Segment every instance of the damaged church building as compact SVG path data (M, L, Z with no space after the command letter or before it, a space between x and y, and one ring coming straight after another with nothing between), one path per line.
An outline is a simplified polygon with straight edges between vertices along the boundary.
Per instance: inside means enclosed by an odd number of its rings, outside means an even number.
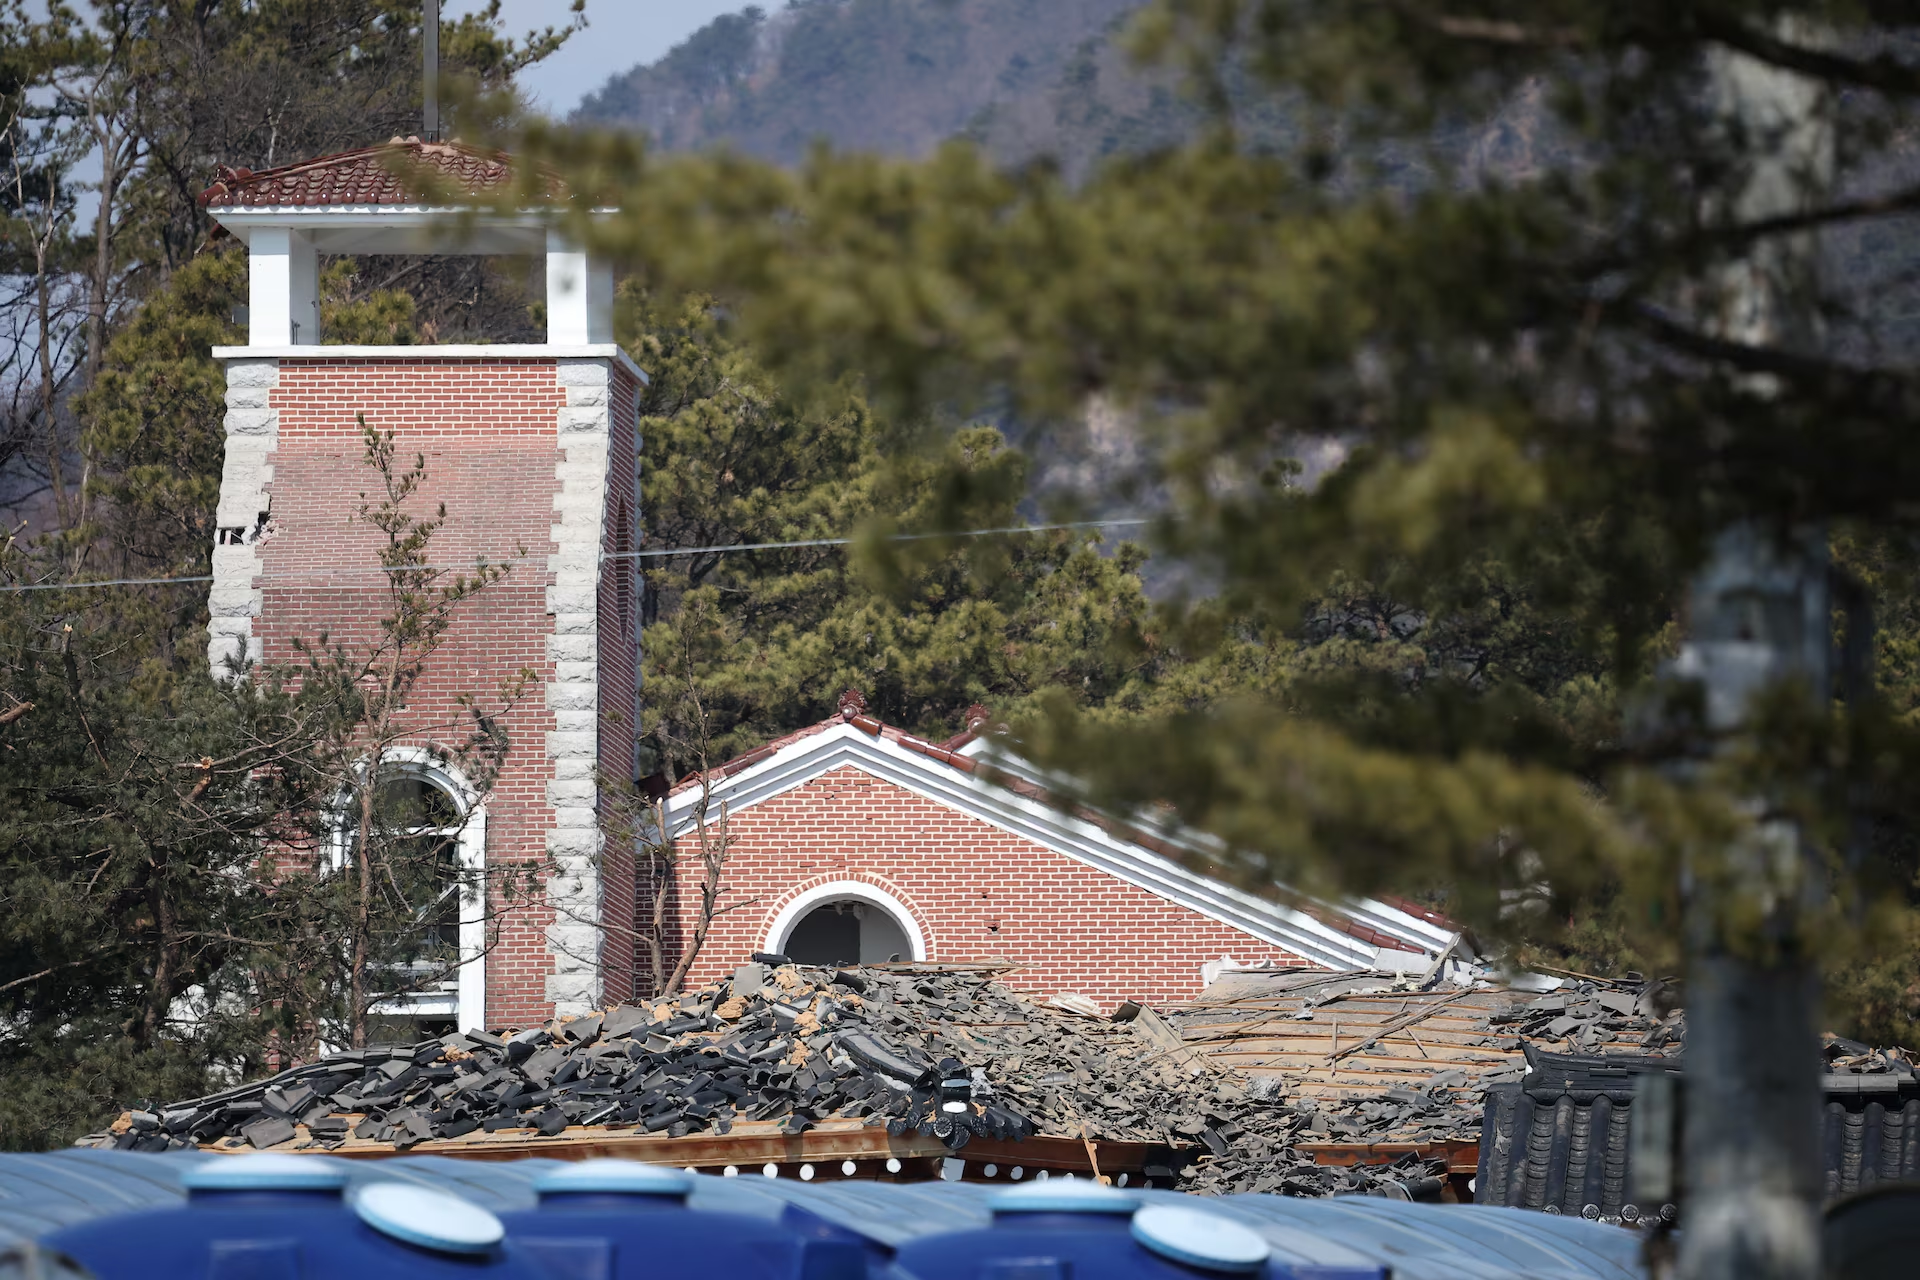
M479 196L510 189L513 174L501 156L460 145L408 139L258 172L224 170L202 199L222 231L247 245L250 276L245 345L213 349L226 374L226 450L215 545L209 649L216 671L294 660L301 639L365 640L380 623L380 532L354 516L369 484L360 417L426 466L410 505L447 514L432 547L436 564L513 563L509 573L462 609L411 697L424 720L456 718L462 695L529 676L524 694L499 714L513 748L483 795L427 734L381 763L419 792L462 872L537 866L539 894L505 906L464 891L445 924L462 960L448 981L391 1002L398 1040L473 1028L522 1027L651 994L652 968L639 940L653 887L632 842L608 837L609 788L640 784L640 406L646 375L614 342L612 266L567 240L551 210L476 214L421 202L421 183ZM979 708L946 741L930 741L878 721L850 689L827 717L658 796L672 834L695 863L700 832L724 808L728 846L721 906L685 980L697 987L767 952L808 963L996 961L1008 986L1090 1010L1193 999L1224 968L1421 971L1459 955L1459 936L1443 918L1400 900L1282 905L1195 870L1193 858L1154 837L1051 803L1041 776L1004 752ZM427 253L545 256L545 343L387 346L322 345L319 257ZM668 941L683 948L698 922L700 893L682 882L668 900Z

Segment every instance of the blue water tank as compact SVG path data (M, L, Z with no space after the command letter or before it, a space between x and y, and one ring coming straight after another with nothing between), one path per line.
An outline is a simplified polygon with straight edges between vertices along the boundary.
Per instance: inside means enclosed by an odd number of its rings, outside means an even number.
M344 1196L349 1171L345 1163L324 1157L263 1154L202 1161L180 1175L187 1197L184 1205L119 1214L71 1226L41 1237L40 1248L68 1256L100 1280L435 1280L440 1277L497 1280L543 1277L542 1269L508 1241L502 1221L489 1211L447 1191L394 1180L370 1180Z
M694 1175L646 1164L612 1159L587 1161L550 1170L534 1180L538 1208L502 1214L502 1221L515 1246L544 1267L551 1280L648 1280L683 1277L687 1280L867 1280L869 1252L853 1235L803 1221L783 1221L690 1207L687 1200L695 1185Z
M1132 1209L1166 1206L1204 1213L1203 1234L1217 1234L1211 1220L1222 1219L1258 1234L1270 1248L1265 1278L1377 1276L1389 1271L1394 1280L1645 1280L1640 1233L1603 1224L1503 1207L1417 1204L1362 1197L1303 1199L1262 1195L1199 1197L1167 1191L1127 1189ZM983 1280L977 1269L1018 1276L1020 1259L1040 1258L1050 1268L1081 1255L1008 1246L1035 1243L1045 1227L1065 1225L1082 1246L1091 1234L1132 1266L1163 1265L1187 1280L1230 1274L1236 1259L1208 1257L1211 1266L1180 1261L1181 1223L1123 1213L1079 1215L1054 1207L1000 1203L1007 1181L900 1184L861 1180L696 1176L684 1207L697 1215L750 1218L759 1232L779 1232L796 1266L804 1251L789 1249L793 1237L855 1243L865 1252L870 1277L943 1276L941 1250L927 1240L972 1241L966 1280ZM254 1168L265 1156L74 1150L34 1155L0 1155L0 1278L31 1264L47 1271L47 1256L32 1257L52 1239L95 1257L87 1242L120 1240L139 1253L138 1275L208 1275L207 1254L164 1266L143 1243L152 1220L170 1221L168 1238L178 1244L187 1223L217 1227L209 1191L188 1191L199 1169ZM545 1219L536 1188L546 1176L574 1166L551 1160L473 1161L421 1156L337 1163L316 1154L287 1158L345 1171L348 1200L378 1182L452 1193L515 1224L505 1244L507 1263L547 1267L518 1249L514 1235ZM275 1280L272 1256L257 1252L224 1262L220 1280L238 1280L257 1261L266 1280ZM702 1256L692 1280L735 1280ZM494 1259L466 1269L522 1274ZM339 1222L345 1212L329 1195L315 1197ZM1172 1253L1157 1252L1134 1236L1135 1226ZM316 1262L304 1268L307 1280L333 1276ZM895 1257L904 1253L920 1272L900 1270ZM1018 1183L1058 1191L1072 1182ZM418 1245L399 1244L409 1262L420 1256ZM130 1272L101 1268L101 1280ZM1083 1265L1072 1280L1090 1280Z
M912 1239L896 1250L891 1273L900 1280L1071 1280L1094 1276L1109 1280L1196 1280L1200 1277L1259 1277L1265 1280L1387 1280L1387 1268L1358 1256L1348 1265L1308 1262L1278 1254L1261 1232L1214 1211L1196 1197L1146 1205L1136 1194L1091 1182L1062 1178L1018 1186L990 1197L990 1226Z

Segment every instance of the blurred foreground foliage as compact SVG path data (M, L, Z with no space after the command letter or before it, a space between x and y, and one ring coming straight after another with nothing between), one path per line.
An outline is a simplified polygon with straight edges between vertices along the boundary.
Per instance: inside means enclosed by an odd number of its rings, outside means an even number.
M1912 600L1915 458L1903 435L1920 401L1904 314L1920 249L1909 163L1920 45L1892 8L1729 0L1358 5L1327 0L1157 0L1134 23L1137 52L1181 72L1208 122L1187 142L1111 161L1081 179L1040 161L1007 171L964 144L911 164L819 150L791 172L728 154L659 157L634 138L534 126L515 144L568 175L580 207L621 210L576 229L632 266L657 294L704 290L792 395L855 377L868 402L891 423L956 421L1004 405L1040 437L1083 431L1095 407L1125 424L1127 466L1077 495L1079 511L1135 500L1162 514L1147 543L1190 587L1141 628L1189 660L1100 705L1044 690L1017 728L1020 750L1079 779L1084 802L1206 830L1223 843L1193 856L1258 888L1393 889L1433 896L1491 941L1550 948L1566 962L1667 964L1684 858L1739 947L1822 953L1835 977L1835 1012L1856 1029L1909 1037L1913 1003ZM1743 750L1708 753L1697 690L1659 674L1680 633L1684 585L1719 531L1829 529L1842 591L1878 602L1877 677L1842 662L1829 699L1766 694ZM1710 61L1731 59L1820 82L1840 143L1836 174L1795 173L1797 213L1743 222L1739 195L1782 138L1728 125L1702 96ZM1715 889L1753 824L1750 795L1807 831L1835 890L1790 938L1757 927L1766 905ZM1803 243L1820 262L1785 302L1803 322L1778 339L1730 340L1724 319L1745 266ZM896 596L958 545L936 540L868 552ZM1280 109L1301 126L1282 137L1239 127L1254 109ZM956 478L924 527L968 528Z

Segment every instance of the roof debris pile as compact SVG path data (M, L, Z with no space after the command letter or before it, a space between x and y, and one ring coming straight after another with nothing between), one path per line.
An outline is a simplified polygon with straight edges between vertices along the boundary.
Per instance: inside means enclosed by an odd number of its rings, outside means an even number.
M986 977L773 967L756 963L701 991L650 1006L624 1005L499 1036L476 1031L415 1044L338 1052L265 1080L204 1098L121 1117L110 1145L136 1149L207 1145L335 1149L351 1136L406 1149L424 1141L511 1129L554 1135L578 1125L680 1136L698 1132L727 1133L737 1119L776 1120L792 1135L829 1116L859 1117L897 1134L930 1131L956 1149L976 1134L1017 1140L1062 1111L1075 1076L1045 1069L1067 1045L1056 1035L1030 1054L1036 1081L1004 1094L980 1064L970 1067L925 1023L1010 1021L1024 1016Z
M709 988L648 1006L627 1005L502 1036L472 1033L409 1045L347 1051L211 1097L129 1112L90 1144L153 1151L193 1146L331 1150L377 1142L397 1150L480 1132L726 1134L737 1121L771 1121L795 1135L828 1118L861 1118L896 1135L931 1134L956 1151L976 1136L1017 1140L1038 1132L1092 1141L1147 1142L1200 1153L1193 1190L1281 1189L1306 1196L1420 1184L1435 1172L1418 1160L1393 1168L1325 1170L1290 1148L1298 1134L1315 1132L1313 1120L1179 1046L1178 1036L1146 1010L1130 1025L1025 997L998 984L996 966L819 968L755 962Z
M1249 1095L1266 1106L1236 1116L1246 1131L1229 1152L1202 1156L1188 1175L1192 1190L1323 1194L1369 1188L1349 1184L1365 1176L1391 1178L1418 1196L1426 1180L1443 1175L1442 1152L1450 1143L1461 1148L1451 1158L1472 1159L1464 1145L1478 1142L1487 1089L1520 1080L1527 1070L1523 1044L1588 1053L1678 1054L1685 1027L1670 982L1644 980L1560 982L1552 991L1523 992L1482 982L1466 986L1443 982L1424 989L1419 978L1385 971L1340 974L1252 970L1226 972L1201 998L1166 1015L1185 1045L1212 1063L1246 1073ZM1370 1167L1315 1167L1310 1160L1343 1147L1369 1147ZM1296 1156L1290 1164L1274 1160L1280 1150Z
M409 1045L346 1051L218 1095L127 1113L91 1144L145 1150L201 1146L333 1150L356 1138L406 1149L425 1141L510 1129L552 1135L581 1126L672 1136L728 1132L737 1120L775 1121L795 1135L829 1117L861 1118L896 1135L930 1133L955 1150L977 1135L1016 1141L1037 1131L1107 1140L1185 1143L1218 1134L1221 1110L1240 1098L1238 1089L1195 1088L1193 1073L1150 1061L1155 1049L1122 1025L1043 1005L998 986L993 967L900 973L883 968L830 969L754 963L714 986L651 1007L626 1005L500 1037L477 1032Z
M1235 972L1166 1018L1131 1005L1114 1021L1006 989L995 965L821 968L756 962L704 990L648 1005L625 1005L500 1036L476 1032L410 1045L347 1051L211 1097L128 1112L90 1144L148 1151L180 1147L396 1150L473 1135L727 1135L736 1123L795 1136L824 1121L857 1121L961 1149L975 1138L1017 1141L1037 1133L1097 1142L1161 1143L1180 1152L1166 1167L1187 1190L1322 1195L1363 1192L1425 1198L1450 1171L1440 1147L1478 1139L1485 1089L1523 1074L1522 1036L1556 1037L1570 1047L1677 1053L1680 1019L1662 1006L1659 984L1581 984L1542 994L1458 987L1415 991L1416 982L1391 973ZM1316 1163L1316 1150L1347 1144L1386 1145L1346 1168Z
M1275 1099L1268 1104L1236 1109L1235 1118L1216 1130L1221 1141L1206 1143L1207 1150L1187 1168L1179 1189L1209 1194L1273 1193L1300 1196L1324 1196L1361 1193L1389 1194L1398 1198L1429 1199L1437 1195L1447 1171L1445 1162L1409 1151L1378 1164L1320 1165L1302 1144L1342 1140L1327 1138L1326 1134L1357 1130L1357 1121L1344 1113L1344 1108L1307 1101L1295 1106ZM1263 1092L1256 1084L1249 1097L1258 1104Z
M1520 998L1490 1020L1494 1026L1504 1027L1542 1049L1557 1045L1559 1052L1573 1053L1678 1056L1685 1033L1685 1012L1676 1006L1678 991L1673 979L1644 980L1635 974L1615 983L1587 980L1530 999Z
M1920 1091L1914 1052L1899 1048L1877 1049L1857 1041L1829 1035L1824 1045L1823 1105L1821 1147L1824 1156L1823 1191L1830 1201L1877 1185L1920 1178Z
M1411 1141L1470 1136L1477 1132L1481 1096L1487 1086L1516 1079L1526 1072L1522 1043L1560 1051L1678 1055L1684 1030L1684 1015L1671 1007L1673 984L1630 977L1615 984L1586 979L1543 993L1528 993L1484 983L1417 989L1417 980L1389 972L1335 974L1277 970L1226 972L1201 998L1166 1015L1186 1044L1216 1063L1246 1071L1267 1094L1314 1104L1311 1141Z
M1913 1051L1895 1047L1877 1049L1865 1043L1830 1034L1823 1037L1824 1089L1831 1094L1851 1092L1878 1093L1920 1088L1920 1078L1916 1078L1916 1059ZM1848 1077L1866 1077L1854 1081Z

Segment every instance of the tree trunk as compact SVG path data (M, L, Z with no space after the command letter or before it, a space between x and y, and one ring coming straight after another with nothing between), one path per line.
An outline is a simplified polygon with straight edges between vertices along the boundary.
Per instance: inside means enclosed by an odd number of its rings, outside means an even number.
M156 867L148 885L148 898L159 939L159 949L136 1041L142 1048L151 1048L159 1038L179 984L181 945L177 914L160 870Z
M648 952L652 994L658 996L665 993L667 974L665 959L666 951L667 908L676 867L671 845L664 836L656 836L662 846L649 855L648 882L651 894L649 909L649 931L642 941ZM656 807L656 832L665 832L664 804Z
M1748 801L1754 826L1742 845L1696 858L1687 869L1685 933L1688 977L1683 1172L1686 1196L1678 1265L1686 1280L1812 1280L1819 1275L1819 975L1808 934L1813 908L1828 889L1798 825L1772 811L1768 796ZM1793 687L1818 710L1830 701L1827 531L1817 524L1787 530L1743 522L1723 531L1691 592L1690 638L1675 664L1679 674L1698 680L1706 696L1707 726L1720 750L1737 749L1748 732L1752 697L1764 688ZM1822 86L1737 55L1715 58L1712 86L1728 142L1753 163L1728 213L1747 221L1799 211L1832 174L1833 133ZM1803 238L1782 238L1758 244L1727 278L1719 332L1739 342L1807 349L1820 337L1810 307L1796 304L1812 277L1813 247ZM1756 381L1748 391L1765 397L1772 387Z
M102 122L95 130L103 165L100 186L100 200L96 215L94 258L88 286L88 339L85 360L85 383L92 386L102 364L107 337L107 317L113 255L113 213L121 178L118 149L112 136L111 123Z
M114 258L114 215L120 186L127 175L120 148L128 143L125 138L116 144L112 119L96 104L95 133L103 163L96 220L94 259L88 286L88 332L82 385L87 388L96 384L108 339L108 320ZM75 493L75 510L70 524L77 529L88 521L92 457L81 436L81 472ZM76 546L69 571L78 574L84 549Z
M45 430L49 482L57 517L63 530L70 525L63 469L63 448L56 417L57 400L51 331L51 302L45 241L36 241L36 308L38 355L41 386L41 419Z
M374 890L371 844L377 783L377 759L369 764L367 776L362 780L354 855L356 875L355 925L349 964L350 1042L353 1048L366 1048L369 997L367 986L367 970L370 958L369 935L372 925Z
M729 821L726 806L722 805L717 827L711 829L705 819L706 801L704 795L699 810L696 814L694 834L699 843L702 873L699 914L684 948L661 991L662 996L678 996L710 932L719 910L718 900L724 888L723 876L730 845ZM703 788L707 785L703 771Z

